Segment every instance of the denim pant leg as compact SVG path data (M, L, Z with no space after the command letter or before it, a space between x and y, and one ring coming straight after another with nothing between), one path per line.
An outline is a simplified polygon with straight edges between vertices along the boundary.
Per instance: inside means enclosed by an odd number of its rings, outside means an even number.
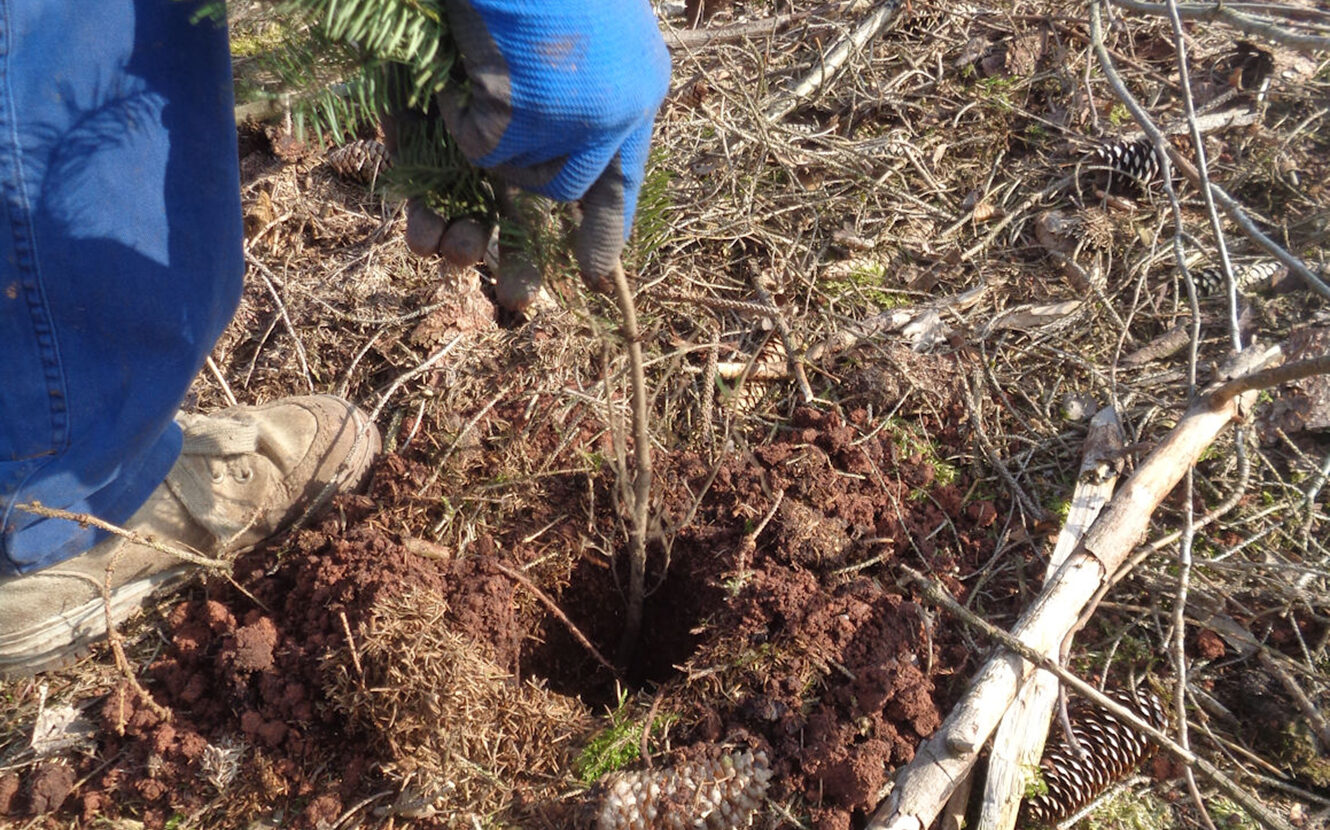
M202 3L176 0L0 0L0 576L35 571L85 551L102 537L69 521L37 518L14 505L35 501L120 523L129 518L163 479L179 454L181 437L172 417L238 302L244 273L230 60L224 24L194 19Z

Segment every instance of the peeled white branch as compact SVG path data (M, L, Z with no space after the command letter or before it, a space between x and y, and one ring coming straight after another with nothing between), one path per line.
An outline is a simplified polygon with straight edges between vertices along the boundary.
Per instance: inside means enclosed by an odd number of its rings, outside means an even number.
M904 4L903 0L884 0L869 13L864 20L850 35L839 42L815 64L813 68L791 91L781 94L765 111L766 119L775 122L781 120L826 83L837 72L853 53L863 49L870 41L895 21Z
M1085 537L1015 626L1011 635L1040 654L1054 654L1104 580L1116 571L1146 534L1153 512L1221 431L1256 396L1253 390L1236 395L1204 394L1188 409L1178 424L1140 465L1088 531ZM932 824L956 785L966 775L1034 665L1003 648L980 671L970 689L932 737L920 746L913 761L898 771L895 788L868 825L869 830L924 830ZM1256 371L1278 358L1279 350L1252 349L1239 355L1228 374L1234 376Z
M1008 708L993 738L977 830L1011 830L1015 827L1029 769L1039 764L1058 691L1058 679L1048 671L1036 670L1025 683L1013 704ZM1123 440L1120 422L1112 406L1098 411L1091 421L1085 443L1085 451L1068 516L1051 556L1045 576L1045 585L1051 580L1092 525L1111 496L1118 477ZM1046 655L1060 662L1058 651Z

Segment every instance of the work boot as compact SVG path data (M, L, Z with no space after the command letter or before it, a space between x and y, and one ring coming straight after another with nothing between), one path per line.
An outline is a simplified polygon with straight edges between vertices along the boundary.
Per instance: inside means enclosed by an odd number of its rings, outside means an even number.
M183 452L166 479L123 527L136 534L215 559L229 559L291 528L303 516L326 505L332 495L360 486L382 444L377 430L356 406L333 396L289 397L267 405L234 407L208 416L182 415L177 418L184 432ZM119 626L156 591L178 584L201 567L172 555L113 535L85 553L34 573L0 579L0 680L68 666L108 634L103 589L108 564L115 558L110 584L111 623Z

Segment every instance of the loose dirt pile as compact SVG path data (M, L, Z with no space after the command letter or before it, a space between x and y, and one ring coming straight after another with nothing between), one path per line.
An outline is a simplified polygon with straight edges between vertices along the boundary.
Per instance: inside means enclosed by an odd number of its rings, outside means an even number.
M75 766L40 766L23 775L5 808L15 817L54 809L91 819L136 816L162 827L181 816L235 822L281 811L295 827L323 827L387 787L374 806L428 825L466 825L470 816L498 815L521 826L563 826L582 801L565 797L573 759L596 729L588 702L610 699L614 678L494 564L543 572L572 623L606 651L616 640L623 609L612 570L594 557L561 554L558 578L550 579L549 548L573 547L587 522L576 480L554 481L523 523L475 542L475 553L462 557L393 530L405 499L444 498L418 461L396 455L383 461L369 495L340 500L336 514L280 548L247 555L237 565L234 584L215 578L164 613L161 651L143 674L156 702L171 714L165 721L122 684L96 710L104 741L100 752ZM803 409L773 441L723 460L714 471L694 452L670 457L665 513L679 519L710 478L711 486L689 525L678 531L663 574L661 550L652 551L658 586L649 601L644 641L626 679L668 717L671 743L743 743L771 758L774 799L804 798L818 827L844 827L873 805L888 774L940 720L935 679L962 671L969 654L948 635L937 637L923 608L882 578L898 555L931 567L964 594L955 574L971 571L992 553L992 504L961 499L964 477L939 486L932 464L899 445L890 429L870 434L863 409L844 421L832 414ZM614 533L616 518L605 510L591 517L602 533ZM544 542L523 541L529 527L544 527ZM596 490L610 487L603 475L589 482Z

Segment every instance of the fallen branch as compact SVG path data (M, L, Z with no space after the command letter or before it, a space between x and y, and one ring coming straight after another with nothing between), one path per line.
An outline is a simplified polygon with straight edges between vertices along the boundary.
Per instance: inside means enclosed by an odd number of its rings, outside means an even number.
M1289 30L1272 18L1255 16L1237 11L1222 3L1214 4L1177 4L1178 17L1185 19L1223 22L1245 33L1265 38L1293 48L1311 51L1321 51L1330 50L1330 37L1303 34ZM1144 2L1140 0L1111 0L1115 5L1139 13L1163 16L1169 14L1167 4Z
M931 825L954 788L971 767L1032 668L1031 655L1045 668L1056 665L1044 657L1058 649L1103 581L1114 574L1145 535L1153 512L1221 431L1255 395L1250 390L1221 400L1211 393L1200 396L1172 430L1126 482L1036 600L1017 622L1011 634L1023 644L1020 652L1001 650L982 668L964 699L957 705L934 735L920 746L913 761L898 772L894 791L869 824L870 830L923 830ZM1278 347L1268 350L1250 349L1237 357L1228 375L1241 375L1264 368L1280 356ZM1187 764L1199 761L1189 752Z
M1058 692L1057 677L1040 669L1032 674L1003 718L993 738L977 830L1010 830L1015 826L1029 768L1038 766ZM1121 425L1114 408L1106 407L1093 417L1085 442L1085 450L1070 510L1046 569L1045 584L1049 582L1089 529L1112 494L1121 465L1120 457L1123 444ZM1060 654L1048 655L1061 664ZM1065 652L1067 645L1064 641L1058 652Z
M781 14L761 20L737 23L726 26L712 28L681 30L663 30L662 35L669 50L702 48L717 43L773 35L790 25L811 15L812 11Z
M828 52L819 58L812 70L789 91L781 94L766 109L764 115L771 122L780 121L817 90L839 70L852 54L862 49L874 38L893 24L904 5L903 0L884 0L871 11L854 31L840 41Z
M1079 695L1151 739L1167 752L1186 765L1196 767L1227 795L1250 812L1254 818L1272 830L1293 830L1291 826L1277 815L1271 812L1247 789L1238 784L1212 764L1170 738L1167 734L1142 718L1140 714L1107 696L1088 682L1062 667L1055 661L1029 646L1019 638L993 625L967 609L921 573L903 565L904 576L900 582L918 589L931 601L943 607L966 624L976 628L1040 669L1051 673ZM879 823L880 812L865 830L888 826ZM910 822L892 826L915 826Z
M1209 392L1209 398L1212 406L1224 405L1233 398L1248 392L1272 387L1322 374L1330 374L1330 355L1286 364L1236 377Z

